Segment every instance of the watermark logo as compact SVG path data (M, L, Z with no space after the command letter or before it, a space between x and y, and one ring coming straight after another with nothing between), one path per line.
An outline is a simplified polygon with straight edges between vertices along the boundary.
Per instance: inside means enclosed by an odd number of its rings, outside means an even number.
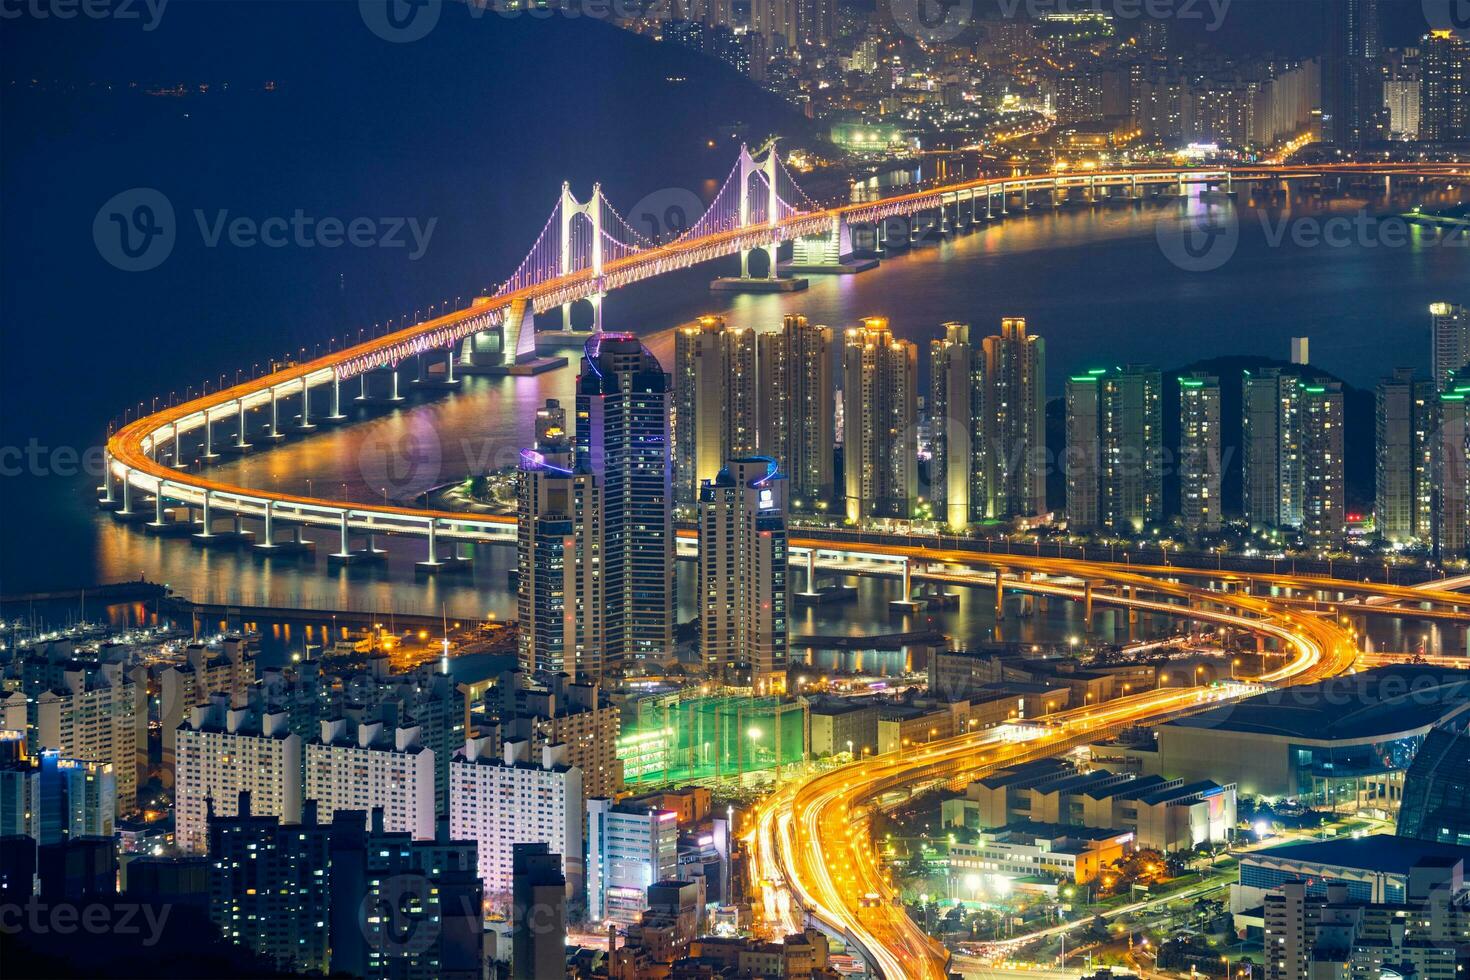
M169 257L175 245L177 230L174 210L168 198L156 189L139 187L123 191L113 196L99 208L93 223L93 238L99 253L106 262L123 271L134 272L146 271L157 267Z
M406 431L386 431L382 428L368 435L360 445L358 455L359 471L366 485L374 492L383 494L390 502L395 499L411 499L436 486L442 471L442 446L433 425L426 424Z
M144 32L151 32L158 27L169 0L0 0L0 20L14 20L24 18L39 20L71 20L79 17L94 20L140 21Z
M377 951L390 957L412 956L425 952L434 944L439 932L437 917L431 914L431 886L425 875L409 873L391 876L383 880L377 892L365 897L360 908L359 919L364 936Z
M964 32L974 19L973 0L892 0L890 8L894 23L898 30L925 44L933 44L951 41Z
M668 244L688 231L704 212L705 206L698 195L686 188L665 188L646 195L629 212L626 219L635 232L657 244Z
M442 10L442 0L359 0L359 13L364 23L375 35L391 43L409 43L420 40L428 35L438 23Z
M1423 0L1423 10L1426 21L1432 31L1447 31L1461 38L1470 39L1470 0Z
M1169 261L1182 270L1190 272L1212 271L1221 267L1233 257L1239 242L1239 218L1233 206L1206 204L1199 209L1182 216L1178 220L1160 219L1155 226L1156 239L1161 251Z

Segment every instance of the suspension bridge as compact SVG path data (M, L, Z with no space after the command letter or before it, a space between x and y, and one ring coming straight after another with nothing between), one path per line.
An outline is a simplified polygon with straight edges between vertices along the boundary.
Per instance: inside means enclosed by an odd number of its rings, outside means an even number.
M765 253L768 280L779 277L778 249L790 242L792 265L806 272L850 272L870 267L850 261L857 252L885 254L1037 207L1141 201L1149 197L1184 196L1193 188L1228 194L1241 182L1378 180L1461 181L1470 176L1470 164L1349 164L1208 169L1188 168L987 177L921 187L874 200L823 207L802 190L771 143L752 153L745 146L702 216L668 242L641 233L608 202L597 184L586 201L578 201L566 183L531 249L503 285L464 308L175 404L131 420L109 434L100 503L122 520L136 520L163 531L169 502L185 507L198 539L236 540L245 534L240 521L260 522L258 549L301 546L301 527L331 527L340 534L339 561L374 556L376 534L410 535L429 539L428 569L444 566L437 542L509 542L515 538L514 519L295 495L213 481L204 467L224 455L249 452L344 418L345 384L357 380L356 401L400 400L400 372L407 361L417 363L419 382L447 388L457 384L456 367L513 372L536 356L536 315L560 309L567 326L571 304L586 300L593 306L592 336L602 329L602 300L612 289L738 254L742 279L751 279L751 254ZM220 514L234 517L233 531L218 532L214 520ZM295 541L277 541L276 524L294 528ZM372 394L369 380L386 375L387 393ZM251 412L265 412L266 422L250 431ZM366 549L352 550L351 535L368 537Z

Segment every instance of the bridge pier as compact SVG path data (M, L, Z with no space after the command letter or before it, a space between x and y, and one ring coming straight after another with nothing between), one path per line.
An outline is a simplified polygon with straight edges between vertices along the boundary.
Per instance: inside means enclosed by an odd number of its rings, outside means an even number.
M310 389L303 377L301 395L301 414L295 428L297 432L305 433L316 429L316 425L310 421Z
M98 501L99 508L112 510L116 503L112 484L111 457L104 451L103 455L104 465L102 477L102 484L96 488L100 493Z
M214 451L212 439L212 424L208 409L204 412L203 430L204 434L204 442L203 453L201 457L203 461L209 462L220 458L220 455Z
M188 466L183 457L178 422L175 420L172 424L170 444L172 455L172 466L176 469L184 469Z
M332 382L330 414L325 418L329 421L340 421L346 418L341 409L340 377L334 370Z
M116 516L126 519L132 519L135 515L132 506L132 487L128 478L129 474L125 469L122 474L122 508L115 512Z
M285 438L285 434L281 432L279 422L279 398L277 389L273 386L270 391L271 403L271 420L269 430L269 434L265 436L267 441L278 442Z
M212 527L212 491L205 489L203 496L201 511L201 530L191 536L197 541L207 541L215 537Z
M248 452L253 446L246 440L247 434L247 417L243 398L238 398L236 402L237 416L236 426L237 430L234 442L221 447L221 452L232 455L242 455Z
M921 611L927 606L923 600L914 600L912 591L911 564L910 559L904 557L901 568L901 578L902 582L900 599L889 601L889 613L906 614Z
M265 507L263 535L262 540L255 545L255 551L269 551L275 549L273 521L274 513L274 500L267 499Z
M716 292L776 293L804 291L810 283L803 277L779 277L778 258L779 241L768 245L761 245L740 251L740 275L736 277L720 277L711 282L710 289ZM755 278L750 275L749 255L758 250L768 255L768 272L765 278Z
M165 486L161 481L154 495L154 519L144 525L150 533L160 533L169 526L165 520L164 492Z

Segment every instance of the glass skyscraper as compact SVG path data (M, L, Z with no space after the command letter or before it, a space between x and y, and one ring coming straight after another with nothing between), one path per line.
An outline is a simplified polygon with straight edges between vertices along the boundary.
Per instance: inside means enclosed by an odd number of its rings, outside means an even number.
M672 647L675 591L670 445L671 378L634 334L600 332L586 343L576 395L575 462L578 471L592 474L601 487L603 498L602 560L605 606L606 665L611 668L627 660L660 656Z

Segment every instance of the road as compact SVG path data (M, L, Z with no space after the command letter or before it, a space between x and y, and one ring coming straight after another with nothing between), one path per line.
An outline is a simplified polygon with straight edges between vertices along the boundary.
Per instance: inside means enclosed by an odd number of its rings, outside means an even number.
M746 837L753 880L761 892L760 910L771 932L796 931L807 912L857 947L882 977L944 980L950 958L948 950L908 918L876 853L869 834L870 818L884 793L941 783L957 788L984 773L1006 765L1060 753L1132 726L1156 724L1260 691L1259 684L1236 683L1210 687L1164 688L1048 716L1045 725L1021 735L1010 725L962 735L913 750L858 761L781 787L754 809ZM1179 615L1270 635L1282 643L1285 662L1255 680L1275 684L1308 682L1350 670L1358 653L1350 630L1331 619L1286 608L1268 598L1196 588L1111 564L1010 555L995 557L995 564L1030 573L1024 588L1080 599L1082 590L1051 578L1087 579L1116 587L1114 595L1094 591L1094 601ZM933 561L975 564L976 554L932 549L925 555ZM1127 594L1130 588L1160 597L1140 598Z

